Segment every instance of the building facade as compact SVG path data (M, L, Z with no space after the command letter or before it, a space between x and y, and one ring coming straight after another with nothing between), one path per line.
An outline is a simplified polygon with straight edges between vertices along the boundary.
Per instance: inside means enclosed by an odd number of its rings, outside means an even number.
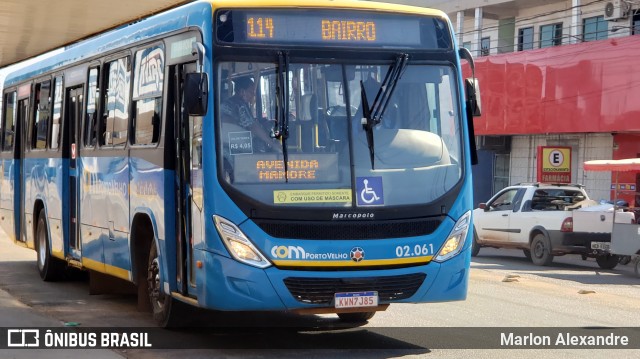
M583 171L583 162L589 160L640 157L640 69L636 64L640 54L640 31L640 0L449 0L400 0L405 4L437 8L447 13L454 24L459 46L467 47L476 58L476 75L480 83L483 116L474 120L481 163L474 168L475 202L484 202L493 194L509 184L540 181L582 183L593 199L613 199L616 195L634 205L640 182L640 177L634 173L617 174L618 191L613 190L616 174Z

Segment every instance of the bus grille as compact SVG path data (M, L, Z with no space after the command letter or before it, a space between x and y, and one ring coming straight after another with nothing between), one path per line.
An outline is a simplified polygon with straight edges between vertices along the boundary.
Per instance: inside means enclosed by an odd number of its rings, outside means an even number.
M378 239L411 237L430 234L436 230L442 221L440 218L429 218L427 219L419 219L400 221L368 222L318 222L296 221L282 221L260 220L256 219L255 222L261 229L271 236L275 238L316 239L334 239L338 240L349 239Z
M378 291L379 303L381 303L408 298L415 294L426 278L425 272L405 275L364 278L311 278L291 277L284 279L284 282L290 292L298 301L311 304L330 305L333 303L335 293L346 292Z

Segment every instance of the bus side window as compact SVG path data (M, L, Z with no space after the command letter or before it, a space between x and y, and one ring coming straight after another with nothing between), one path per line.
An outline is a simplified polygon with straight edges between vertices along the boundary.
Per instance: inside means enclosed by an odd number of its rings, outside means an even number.
M2 148L0 148L3 151L8 151L13 148L13 144L12 140L13 138L14 120L16 116L16 91L5 94L4 111L4 115L2 119L2 123L1 127L3 131L0 134L0 141L2 144Z
M160 138L163 87L164 81L164 48L161 44L137 51L134 58L133 94L132 143L140 145L149 145L156 144Z
M130 88L131 68L128 57L124 57L110 62L105 65L103 73L102 94L102 120L99 125L99 129L98 136L101 146L124 146L127 140L129 114Z
M51 149L56 149L59 147L62 124L61 122L62 118L61 116L62 106L62 76L54 77L54 83L53 106L53 110L51 124L51 139L49 144Z
M99 72L99 68L91 68L89 71L88 87L87 94L86 114L84 126L84 147L94 147L96 143L97 107L97 98L99 98L98 84Z
M49 97L50 93L50 81L46 81L36 85L36 92L35 110L32 119L30 137L31 135L31 149L45 149L47 144L48 125L50 114L50 105L49 107L50 99Z

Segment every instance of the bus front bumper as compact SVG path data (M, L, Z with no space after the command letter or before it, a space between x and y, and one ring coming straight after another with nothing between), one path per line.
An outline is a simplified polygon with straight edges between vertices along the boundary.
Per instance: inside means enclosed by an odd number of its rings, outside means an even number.
M469 273L470 253L468 249L442 263L433 262L405 268L337 271L333 270L294 270L278 268L273 266L265 269L256 268L236 261L228 257L202 250L196 250L196 259L203 262L202 268L195 269L196 275L196 293L199 306L210 309L228 311L264 311L301 310L313 308L327 308L327 312L331 312L334 307L333 299L336 292L378 291L379 304L437 302L462 300L466 298Z

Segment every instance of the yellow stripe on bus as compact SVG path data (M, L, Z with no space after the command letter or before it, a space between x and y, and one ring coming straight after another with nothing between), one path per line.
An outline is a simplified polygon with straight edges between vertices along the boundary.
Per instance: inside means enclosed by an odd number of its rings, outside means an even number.
M56 258L65 260L64 251L62 250L53 250L52 248L51 253L51 255Z
M423 257L400 258L394 259L388 259L366 260L359 262L351 261L318 261L296 260L273 260L273 262L276 266L315 267L343 267L366 266L373 266L396 265L401 264L428 263L432 260L433 256L425 256Z
M130 271L114 266L97 261L87 258L82 258L82 264L85 268L114 276L125 280L130 281Z

